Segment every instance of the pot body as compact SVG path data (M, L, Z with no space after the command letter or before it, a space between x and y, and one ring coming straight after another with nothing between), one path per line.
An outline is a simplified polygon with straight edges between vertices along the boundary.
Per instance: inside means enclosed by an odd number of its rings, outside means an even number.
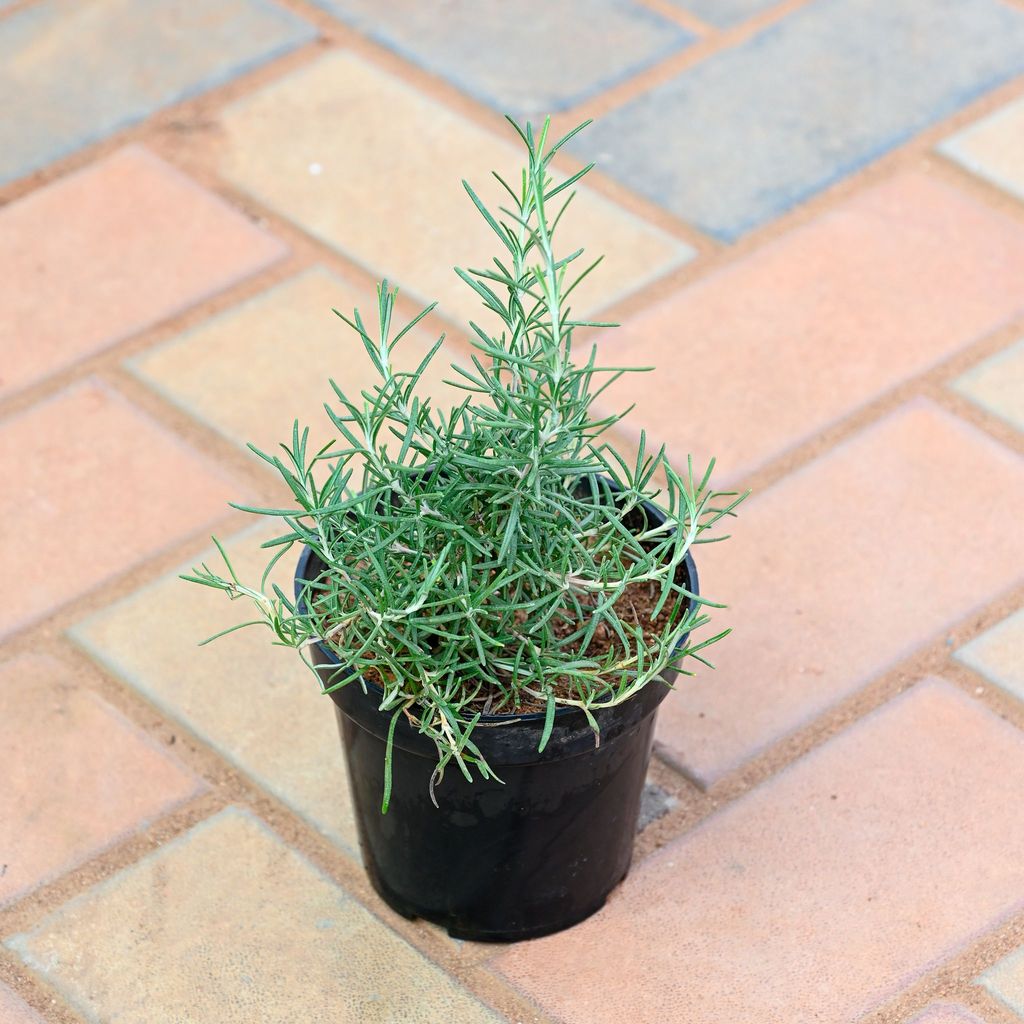
M378 711L383 695L378 686L355 679L332 691L348 772L364 865L375 889L394 910L409 918L421 917L445 927L453 937L478 941L506 942L542 936L569 927L597 911L629 869L644 783L651 753L657 709L677 673L668 670L623 704L595 711L601 742L580 710L559 708L545 751L537 752L544 725L544 714L482 716L471 735L499 779L467 781L452 762L430 798L430 784L437 762L437 749L402 716L396 725L392 755L392 789L388 813L381 814L387 732L392 715ZM317 643L311 651L325 689L351 675L330 648ZM324 567L314 553L305 549L295 574L298 597L303 581L316 578ZM690 593L699 593L696 571L689 554L678 571Z
M331 693L343 743L364 864L375 889L393 909L407 917L421 917L446 927L454 938L506 942L540 936L571 926L598 910L628 871L652 742L657 706L669 687L653 681L625 704L598 712L601 744L581 712L562 714L542 755L537 753L544 716L510 717L499 725L478 724L472 736L501 780L466 779L452 763L434 792L438 807L428 794L437 759L436 748L401 719L394 741L392 790L388 812L381 814L386 737L390 716L377 711L380 696L353 683ZM322 671L330 678L338 664L324 663Z

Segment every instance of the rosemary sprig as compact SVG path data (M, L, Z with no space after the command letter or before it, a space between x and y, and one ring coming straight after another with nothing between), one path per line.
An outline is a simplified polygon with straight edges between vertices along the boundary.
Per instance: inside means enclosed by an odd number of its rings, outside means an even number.
M706 665L703 651L726 632L681 646L680 639L706 622L709 601L685 591L676 572L691 545L712 539L707 532L745 497L710 489L710 473L676 472L662 447L651 453L642 434L636 458L628 460L601 437L622 415L594 416L591 403L617 377L642 368L600 367L593 344L582 363L573 362L573 334L578 328L615 326L576 318L569 301L576 287L600 262L584 263L582 250L556 256L554 234L574 195L571 189L591 167L557 182L551 159L585 124L548 146L549 119L537 133L508 119L525 146L527 161L516 190L499 177L510 203L493 212L466 181L467 194L496 236L502 249L489 268L455 269L499 326L496 333L473 321L471 366L451 368L465 401L443 415L417 394L418 379L439 350L443 335L413 373L396 372L391 358L397 343L433 306L396 332L392 323L397 289L382 281L372 330L357 312L338 315L355 331L380 380L370 389L352 397L331 380L338 404L324 407L338 433L335 442L313 453L298 422L282 456L254 451L278 471L294 498L291 508L244 510L280 520L283 533L267 543L272 564L296 545L309 545L326 568L323 577L306 583L304 612L279 589L244 585L224 556L227 577L203 566L183 578L252 601L257 623L304 656L310 643L324 641L354 673L338 686L369 673L384 690L379 709L391 716L385 779L390 790L390 739L399 714L405 714L438 748L437 782L452 761L465 776L493 774L471 738L481 710L515 712L526 699L546 708L541 747L549 738L558 706L579 707L595 726L594 711L627 700L670 666L684 671L688 654ZM657 591L657 627L623 617L623 595L640 583ZM622 523L631 510L658 499L666 521L634 533ZM615 640L597 655L591 645L598 630ZM654 483L660 473L667 483L663 494ZM614 481L615 499L600 478Z

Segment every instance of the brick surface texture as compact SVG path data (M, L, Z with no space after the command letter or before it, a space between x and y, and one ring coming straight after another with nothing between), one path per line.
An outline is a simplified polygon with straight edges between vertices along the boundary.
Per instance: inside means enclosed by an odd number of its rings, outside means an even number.
M412 0L396 0L383 7L372 0L315 0L315 2L425 69L442 76L499 111L543 116L576 104L681 50L695 38L689 31L642 5L615 0L564 0L556 5L544 0L522 0L513 7L502 0L461 0L449 5L447 13L456 17L438 18L436 10ZM536 46L538 34L551 38L573 38L572 47Z
M448 0L440 4L362 0L0 0L0 309L0 1024L136 1022L459 1024L1006 1024L1024 1015L1024 295L1024 1L1014 0ZM722 543L694 548L711 621L693 639L731 630L662 702L631 871L600 912L567 932L506 948L457 942L424 921L403 921L377 897L365 873L333 705L299 657L258 626L199 643L252 617L250 608L178 578L202 562L218 568L217 536L244 584L260 587L267 542L291 527L232 509L290 504L286 485L247 445L277 456L298 419L312 452L338 436L323 406L371 392L377 379L363 345L331 308L375 322L375 282L400 286L393 326L438 303L394 351L394 371L408 374L445 334L419 389L442 412L466 397L446 382L474 359L472 321L491 332L495 320L455 272L506 254L462 187L465 178L491 207L507 203L494 171L518 188L522 148L504 112L561 133L594 118L549 164L552 188L594 161L557 228L555 255L604 260L571 296L571 318L620 323L576 330L575 361L654 370L617 379L594 403L600 417L634 407L604 438L632 461L641 441L700 473L715 458L714 485L751 493ZM297 547L266 581L290 594Z
M983 1024L980 1018L962 1007L948 1004L937 1004L928 1008L920 1014L915 1016L908 1024Z
M284 246L144 149L132 145L0 211L0 260L6 269L0 283L0 348L6 355L0 377L0 393L25 386L124 339L272 263L284 254Z
M200 6L184 0L148 0L144 6L128 0L99 0L83 5L74 0L46 0L0 21L0 94L18 97L20 117L6 119L0 130L0 182L17 178L53 160L138 121L165 106L223 83L243 72L314 37L312 27L271 0L205 0Z
M616 410L637 402L637 411L627 423L669 443L681 457L689 451L702 460L715 456L726 478L742 476L916 373L920 373L1024 310L1024 223L1002 215L924 174L908 173L865 191L815 220L674 295L631 320L624 330L600 336L602 356L626 365L655 365L659 373L630 375L608 392L602 406ZM710 386L690 391L686 382L695 364Z
M5 487L0 493L0 512L8 537L17 539L5 553L6 568L18 585L4 588L0 596L0 635L25 625L222 515L225 501L240 494L218 468L131 406L124 398L99 381L86 380L17 415L0 422L0 462L5 468Z
M496 1017L251 816L230 808L54 913L30 933L13 936L7 943L36 969L45 968L72 1006L93 1019L117 1019L134 1024L159 1020L330 1020L353 1024L374 1020L455 1020L469 1024L496 1024ZM284 963L301 964L301 970L282 970Z
M1017 950L993 966L980 977L979 982L1001 1002L1018 1015L1024 1016L1024 947Z
M5 1024L39 1024L43 1019L28 1006L14 993L4 986L0 984L0 1020Z
M1024 545L1015 510L1024 500L1024 462L976 430L923 401L902 409L755 497L745 509L743 526L728 543L701 549L703 592L731 604L723 619L735 632L712 655L717 668L680 688L664 702L658 735L676 760L703 782L711 782L869 681L978 606L987 597L1020 581ZM935 551L956 551L973 566L969 575L952 575ZM979 522L973 514L980 500L989 512ZM941 463L930 457L941 450Z
M250 441L267 453L291 433L294 418L311 428L310 446L320 447L335 431L324 410L324 403L340 408L327 378L333 378L347 394L357 394L380 380L357 334L331 311L335 307L351 318L354 307L369 316L364 296L347 282L317 266L132 361L132 367L144 380L241 447ZM451 361L466 361L465 353L450 344L439 350L421 380L422 395L431 397L434 408L444 410L460 402L466 394L443 382L452 378ZM414 372L437 339L422 327L405 337L395 352L394 365L399 372ZM235 380L240 365L245 365L254 386L236 388Z
M957 652L957 658L1020 700L1024 700L1024 611L1019 611L980 635Z
M994 85L1024 71L1024 12L996 0L826 0L808 5L742 43L707 58L613 112L576 146L579 154L600 159L609 174L717 237L733 241L860 167L919 130L951 114ZM664 125L676 126L667 145Z
M953 136L941 145L940 150L972 172L1020 198L1024 197L1024 102L1017 100Z
M710 24L723 28L738 24L755 15L768 10L776 4L778 0L672 0L678 7L694 14Z
M227 137L222 171L228 178L314 235L380 275L387 275L425 303L438 299L442 311L463 321L485 317L479 298L453 273L453 266L476 266L488 260L498 241L473 207L459 180L465 177L487 201L499 204L502 193L491 177L491 169L517 167L518 154L507 140L481 128L350 53L331 54L231 106L222 117ZM578 312L593 312L692 257L689 246L636 218L585 187L575 201L577 216L567 224L561 244L608 256L600 270L581 287L574 304ZM373 117L386 116L397 152L382 151L370 125ZM293 113L299 103L309 115L296 125ZM367 203L368 195L379 195L380 202ZM415 175L402 171L415 164Z
M147 739L120 714L78 682L64 665L48 655L22 655L0 664L0 746L5 752L6 771L0 793L0 842L5 870L0 879L0 904L77 863L201 790L200 781Z
M496 968L565 1022L595 1024L629 1019L644 1024L664 1021L671 1007L687 1006L687 1020L706 1024L744 1020L847 1021L874 1008L878 1001L1021 906L1024 866L1016 851L1024 840L1024 818L1014 812L1024 776L1024 735L944 683L925 682L652 857L603 911L573 932L517 946L496 958ZM643 960L642 974L629 966Z
M78 624L72 635L104 665L206 741L355 856L357 846L347 784L330 698L320 695L318 682L291 651L269 648L263 630L239 631L199 650L199 642L244 620L244 610L215 593L184 584L175 572ZM259 544L273 535L272 531L250 531L223 541L237 573L250 584L258 583L263 563ZM178 570L184 572L203 562L212 566L220 562L216 550L204 550ZM283 588L290 587L289 576L294 570L295 559L284 559L274 581Z
M975 366L953 382L953 387L962 394L974 401L983 409L1006 421L1017 430L1024 431L1024 339Z

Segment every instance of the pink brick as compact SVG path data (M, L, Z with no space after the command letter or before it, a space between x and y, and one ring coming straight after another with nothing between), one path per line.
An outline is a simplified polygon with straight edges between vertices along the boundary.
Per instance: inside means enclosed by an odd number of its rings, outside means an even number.
M946 683L934 681L920 684L654 855L635 870L601 913L569 932L513 947L496 957L495 968L566 1024L660 1024L673 1019L691 1024L851 1024L1024 905L1024 816L1018 812L1024 783L1024 735Z
M214 467L98 381L86 381L0 424L0 464L5 470L0 495L0 520L4 525L0 547L7 583L0 591L0 635L24 625L224 514L226 501L240 494Z
M617 409L638 403L626 424L665 444L678 460L690 452L703 461L716 455L724 478L741 476L911 376L922 372L1024 309L1024 225L919 172L907 172L878 185L631 319L622 331L600 332L602 359L616 365L654 365L654 373L628 375L608 393L604 406Z
M14 993L0 983L0 1024L41 1024L42 1019Z
M0 879L0 904L72 867L199 791L203 783L164 753L114 709L82 686L59 661L44 655L24 655L0 665L0 750L4 750L4 782L0 789L0 857L7 867Z
M286 248L230 207L139 146L130 146L9 206L0 215L0 350L6 355L0 373L0 393L22 387L202 300L279 259Z
M731 606L715 615L715 626L732 626L735 632L708 653L717 671L701 668L663 703L658 735L669 754L707 784L831 707L1024 575L1024 532L1020 528L1020 510L1024 505L1024 461L965 423L922 400L904 407L744 504L729 541L696 549L702 592Z

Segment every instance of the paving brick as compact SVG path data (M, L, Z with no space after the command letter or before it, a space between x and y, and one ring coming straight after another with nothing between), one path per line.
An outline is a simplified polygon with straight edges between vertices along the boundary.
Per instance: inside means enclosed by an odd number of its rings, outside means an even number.
M37 1014L16 995L4 986L0 984L0 1024L42 1024L42 1018Z
M6 354L0 374L0 393L20 388L81 358L94 353L201 300L281 258L285 246L141 147L130 146L0 210L0 263L6 268L0 282L0 349Z
M45 0L0 21L0 95L18 96L19 117L0 122L0 183L16 179L56 159L141 120L158 109L206 91L315 37L313 27L270 0L206 0L201 5L184 0L150 0L142 6L130 0L96 0L86 5L73 0Z
M13 584L0 590L0 635L23 626L222 515L227 500L242 496L209 461L192 451L98 381L90 380L61 392L50 399L0 423L0 464L5 467L4 487L0 489L0 519L4 524L3 553L7 577Z
M294 418L311 427L311 447L313 451L338 434L323 409L324 402L340 407L327 379L332 377L351 398L380 381L355 332L331 312L332 306L351 316L355 307L369 324L376 320L376 299L372 291L360 294L354 286L318 266L224 313L132 361L131 368L146 382L241 446L250 441L268 453L291 438ZM432 397L435 410L446 408L463 400L467 393L442 383L455 375L449 366L455 353L443 346L421 379L419 395ZM403 339L396 350L394 364L399 371L414 371L437 338L418 328Z
M116 1020L121 1024L162 1020L309 1022L429 1021L498 1022L498 1018L247 813L230 808L57 910L30 933L13 937L6 942L88 1019Z
M943 1003L930 1006L910 1020L907 1024L984 1024L979 1018L961 1006Z
M957 658L1012 695L1024 701L1024 610L1020 610L968 643L955 654Z
M59 661L44 655L23 655L0 664L0 750L4 750L4 783L0 790L0 850L5 869L0 876L0 904L77 865L201 790L202 782L156 746L108 704L83 687Z
M667 752L703 783L710 783L846 697L987 600L1021 580L1024 542L1016 510L1024 505L1024 462L973 428L922 400L900 409L746 503L727 543L702 547L697 553L703 592L731 606L716 615L716 625L731 626L734 633L708 653L718 669L684 681L662 706L658 735Z
M523 0L513 6L502 0L455 0L446 4L440 17L437 9L411 0L396 0L384 6L371 0L314 0L314 2L423 68L442 77L503 113L514 112L543 115L568 108L688 45L694 37L677 24L640 5L622 0L565 0L555 5L543 0ZM555 41L572 39L572 46L550 45ZM538 45L538 38L551 41L548 45Z
M953 384L954 389L976 402L982 408L1006 421L1019 430L1024 431L1024 338L1005 350L985 360L962 375Z
M1024 69L1024 13L996 0L823 0L806 6L734 48L717 53L605 116L574 145L577 153L599 160L602 170L648 198L722 239L731 241L847 175Z
M974 173L1024 200L1024 100L1017 100L962 130L941 144L938 149Z
M270 632L253 628L233 633L197 650L198 642L250 618L249 609L217 592L184 583L175 572L73 627L73 637L110 670L128 681L167 714L181 721L229 760L356 857L358 848L349 792L331 700L319 693L319 684L293 650L272 646ZM233 564L243 580L257 587L268 556L258 545L275 534L259 526L225 541ZM282 559L272 580L290 594L297 552ZM218 555L210 549L181 568L185 572L205 561L212 568L223 568Z
M722 28L730 27L778 5L779 0L672 0L676 7L684 8L709 24Z
M600 356L613 365L654 365L655 373L626 375L601 401L608 410L637 406L623 424L667 444L678 459L691 451L700 462L716 455L722 480L739 477L909 377L919 373L1018 314L1024 306L1024 227L936 180L912 171L883 182L632 318L623 329L599 334Z
M987 989L998 999L1024 1019L1024 947L1022 947L986 971L978 980Z
M920 684L658 852L634 870L603 911L570 932L513 947L496 957L496 969L566 1024L659 1023L684 1006L687 1024L734 1024L738 1021L785 1021L789 1024L844 1024L875 1008L986 930L1020 909L1024 895L1024 864L1017 853L1024 842L1024 818L1017 811L1024 774L1024 735L946 683L934 681Z
M379 275L398 281L406 292L428 301L439 299L446 314L488 322L477 297L453 273L452 266L487 266L501 246L464 193L460 180L466 177L487 201L499 205L501 191L491 176L492 169L515 177L523 160L516 146L477 127L398 80L349 53L333 53L231 105L221 115L225 135L222 173L260 200ZM602 307L693 256L693 250L592 192L582 188L560 229L560 250L567 254L584 244L591 255L608 254L604 264L579 288L576 312Z

